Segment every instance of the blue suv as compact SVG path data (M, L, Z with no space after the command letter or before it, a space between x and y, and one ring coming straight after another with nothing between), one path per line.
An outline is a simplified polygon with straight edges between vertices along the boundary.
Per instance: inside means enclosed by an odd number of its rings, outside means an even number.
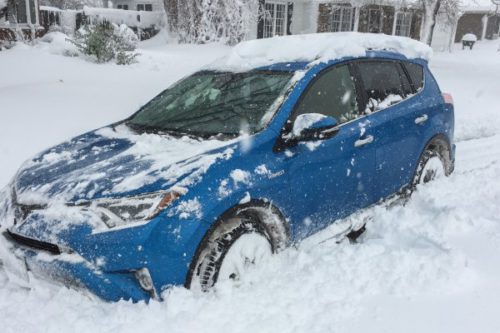
M440 174L449 175L454 169L454 113L451 97L441 92L425 60L406 57L399 53L385 50L367 50L364 56L335 59L324 62L280 62L244 71L200 71L180 81L154 98L128 119L82 135L42 153L24 165L0 199L0 221L5 239L1 240L10 247L19 268L63 282L69 286L86 289L106 300L131 299L135 301L159 298L162 291L172 285L183 285L206 291L218 283L231 283L242 278L248 266L333 223L345 223L342 234L354 238L362 232L364 225L353 225L346 216L393 196L410 194L417 184L429 181Z

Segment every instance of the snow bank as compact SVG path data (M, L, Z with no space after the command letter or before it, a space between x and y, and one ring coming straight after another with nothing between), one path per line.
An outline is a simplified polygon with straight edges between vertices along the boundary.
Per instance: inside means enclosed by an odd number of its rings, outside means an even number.
M420 58L429 60L432 55L432 50L429 46L409 38L384 35L380 34L370 34L351 32L329 33L296 35L247 41L237 44L228 56L210 65L212 69L246 70L263 66L268 66L276 63L300 61L311 62L322 62L352 56L364 56L367 49L386 50L398 52L409 58Z

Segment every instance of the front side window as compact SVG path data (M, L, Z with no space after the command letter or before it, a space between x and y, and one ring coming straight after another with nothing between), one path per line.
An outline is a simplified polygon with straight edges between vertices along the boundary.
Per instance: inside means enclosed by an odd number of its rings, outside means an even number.
M358 64L359 72L368 100L368 108L372 111L381 110L402 100L409 94L408 82L398 62L390 61L369 61L367 62L361 62Z
M276 36L281 36L285 35L287 28L286 24L287 12L287 6L285 3L275 2L266 2L264 5L264 15L263 13L264 26L263 37L266 38Z
M278 98L283 95L289 83L293 73L289 72L254 71L243 73L215 72L201 72L186 78L157 96L143 107L126 123L131 127L138 130L148 130L172 132L197 135L205 137L219 134L234 135L240 134L242 130L254 133L264 129L272 117L271 107Z
M395 35L400 36L404 36L409 37L410 35L411 22L412 18L412 13L408 12L398 12L396 15Z
M342 65L328 70L314 81L305 93L297 108L296 116L308 113L317 113L333 117L341 124L356 118L359 114L358 106L356 98L356 92L355 85L350 72L348 65Z
M332 8L331 24L331 28L332 32L352 31L353 27L354 12L354 8L350 6L336 6Z

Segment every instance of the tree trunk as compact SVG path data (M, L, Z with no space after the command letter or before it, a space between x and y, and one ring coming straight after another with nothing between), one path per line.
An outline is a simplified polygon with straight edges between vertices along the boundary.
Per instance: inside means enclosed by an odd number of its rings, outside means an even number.
M167 17L168 23L168 27L170 31L176 32L178 28L178 1L176 0L163 0L164 8Z
M421 0L422 3L423 15L421 34L421 41L425 43L430 46L432 42L433 34L436 23L436 19L441 5L441 0Z

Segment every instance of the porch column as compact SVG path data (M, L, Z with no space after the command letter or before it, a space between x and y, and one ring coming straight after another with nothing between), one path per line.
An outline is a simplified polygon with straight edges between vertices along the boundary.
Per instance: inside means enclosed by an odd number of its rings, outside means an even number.
M39 10L39 5L38 1L40 0L34 0L35 11L36 19L36 23L34 24L39 25L40 23L39 12L38 8Z
M481 40L484 40L486 36L487 27L488 21L488 16L486 15L484 15L482 19L483 29L482 28Z
M361 7L353 7L355 8L354 23L353 31L357 32L359 27L359 20Z
M27 21L28 25L31 25L31 13L29 0L25 0L26 12Z
M399 11L395 10L393 21L392 33L390 34L395 35L396 30L396 26L397 20L398 12Z

